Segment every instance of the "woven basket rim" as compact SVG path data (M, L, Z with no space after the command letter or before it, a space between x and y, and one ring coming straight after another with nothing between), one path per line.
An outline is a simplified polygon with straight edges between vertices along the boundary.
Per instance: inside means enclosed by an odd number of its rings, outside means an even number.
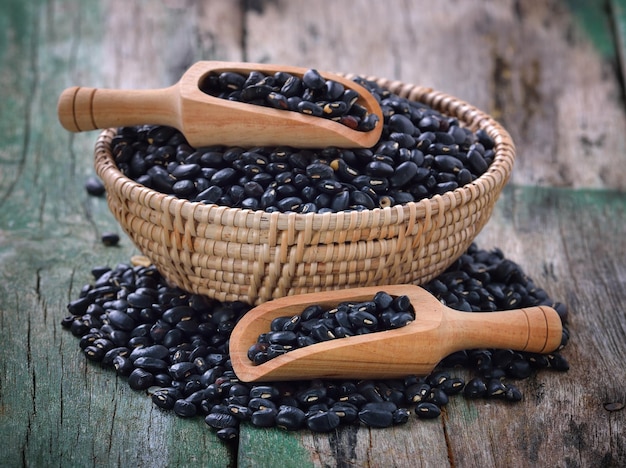
M117 191L145 206L201 222L226 226L281 230L348 230L357 227L394 225L425 216L442 215L448 210L476 199L488 192L503 186L509 179L515 159L515 147L510 135L495 119L477 108L448 94L436 91L431 88L373 77L364 77L401 96L427 104L445 115L458 118L461 123L474 131L484 129L495 141L495 156L487 171L471 183L440 195L404 204L367 210L320 213L270 212L194 202L154 190L132 180L122 173L114 162L110 146L117 129L112 128L103 130L96 143L95 154L96 171L107 185L111 185Z

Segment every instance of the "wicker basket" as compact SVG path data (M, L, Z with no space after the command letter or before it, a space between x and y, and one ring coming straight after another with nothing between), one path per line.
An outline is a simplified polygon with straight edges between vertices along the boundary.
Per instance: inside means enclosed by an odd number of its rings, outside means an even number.
M159 193L130 180L117 169L111 153L111 142L116 130L105 130L98 139L95 151L95 166L106 187L109 208L136 245L158 268L168 281L188 291L207 295L218 300L240 300L254 305L285 295L362 286L410 283L423 284L441 273L466 250L490 217L494 205L511 172L515 155L514 145L508 133L488 115L454 97L426 88L374 78L370 78L398 95L422 102L449 116L453 116L472 130L483 129L496 141L495 159L486 173L469 185L422 201L374 210L318 214L271 213L195 203Z

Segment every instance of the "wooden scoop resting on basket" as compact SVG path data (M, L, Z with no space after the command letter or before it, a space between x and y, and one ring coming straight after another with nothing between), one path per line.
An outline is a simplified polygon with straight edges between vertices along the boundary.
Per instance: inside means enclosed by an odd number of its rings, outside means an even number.
M456 351L479 348L500 348L539 353L548 353L558 349L562 335L562 323L556 311L550 307L540 306L508 311L483 313L458 312L445 306L423 288L411 285L368 287L284 297L258 306L246 314L239 322L232 333L229 346L232 365L237 377L243 381L271 381L322 378L395 378L413 374L426 375L446 356ZM257 341L259 334L270 331L270 323L275 317L299 315L307 306L319 304L325 307L333 307L344 301L370 301L376 293L382 290L393 296L408 295L417 315L414 321L403 328L332 340L293 350L257 366L247 358L247 350Z
M371 147L378 141L382 130L382 112L375 98L364 88L351 80L328 73L320 73L325 79L339 82L347 89L351 89L360 94L357 102L380 119L372 131L359 131L329 119L214 97L201 90L201 85L210 73L235 72L246 75L253 71L258 71L268 75L281 71L302 77L306 69L297 67L261 64L201 61L189 68L178 83L168 88L153 90L121 90L78 87L67 88L61 95L58 104L58 118L65 129L76 132L113 127L149 124L172 126L181 131L192 146L199 147L217 144L233 146L272 146L285 145L297 147Z

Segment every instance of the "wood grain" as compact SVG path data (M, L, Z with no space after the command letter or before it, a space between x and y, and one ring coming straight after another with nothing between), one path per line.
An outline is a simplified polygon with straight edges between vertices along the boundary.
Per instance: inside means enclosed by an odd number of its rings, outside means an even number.
M429 5L399 0L383 2L356 1L342 7L330 1L316 2L314 7L306 0L262 2L263 10L249 14L247 42L249 60L315 66L326 69L386 77L435 88L463 99L491 114L510 130L518 148L519 159L512 182L557 186L626 188L625 171L612 171L623 159L625 119L619 102L620 82L612 63L598 55L562 2L503 1L493 2L444 0ZM281 24L280 34L267 34L270 24ZM619 149L613 154L608 154L606 148ZM332 53L341 44L341 53Z
M353 2L286 0L209 1L191 0L58 0L50 3L7 0L0 5L0 327L0 466L295 466L625 466L626 460L623 370L626 353L625 284L626 172L624 168L626 113L615 44L599 49L570 7L577 2L487 1L472 0ZM124 381L83 359L75 338L59 327L66 303L77 295L93 266L127 261L134 251L124 236L120 248L105 248L98 239L103 232L118 229L103 200L87 197L81 185L92 172L94 134L70 135L59 126L55 111L57 97L64 88L79 83L118 88L156 88L174 84L188 66L199 59L264 61L381 76L436 87L496 115L512 134L520 154L511 185L504 192L478 242L481 248L499 247L553 297L569 304L572 340L564 352L572 367L567 373L544 372L518 383L526 398L516 405L453 398L441 419L425 422L413 417L407 425L387 430L346 427L328 434L244 428L238 448L225 446L198 420L184 420L155 409L145 395L130 390ZM601 20L623 24L619 2L611 1L612 8L594 9Z

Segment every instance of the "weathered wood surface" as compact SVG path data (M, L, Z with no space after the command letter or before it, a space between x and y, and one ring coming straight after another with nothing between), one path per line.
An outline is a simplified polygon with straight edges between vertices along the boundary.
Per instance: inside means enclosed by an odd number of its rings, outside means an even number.
M0 466L487 466L624 466L626 462L626 410L607 411L605 404L626 402L623 383L626 354L626 242L624 237L626 222L626 115L623 98L624 5L618 1L426 1L346 2L289 0L205 1L181 0L76 0L38 1L4 0L0 5L0 449ZM154 409L149 400L81 356L76 339L59 327L68 300L76 296L93 266L127 261L134 250L126 238L120 248L106 248L98 240L102 232L118 229L103 200L87 197L81 184L93 172L91 153L96 134L70 135L56 120L56 99L63 88L73 85L148 89L173 84L190 64L200 59L264 61L386 77L431 86L466 100L498 117L515 138L519 157L512 180L478 242L482 248L499 247L549 293L570 306L572 341L564 353L572 366L567 374L544 372L519 384L526 400L514 405L453 398L441 420L423 422L413 418L408 425L382 431L352 426L329 434L293 433L245 427L236 450L219 442L200 420L188 421Z

